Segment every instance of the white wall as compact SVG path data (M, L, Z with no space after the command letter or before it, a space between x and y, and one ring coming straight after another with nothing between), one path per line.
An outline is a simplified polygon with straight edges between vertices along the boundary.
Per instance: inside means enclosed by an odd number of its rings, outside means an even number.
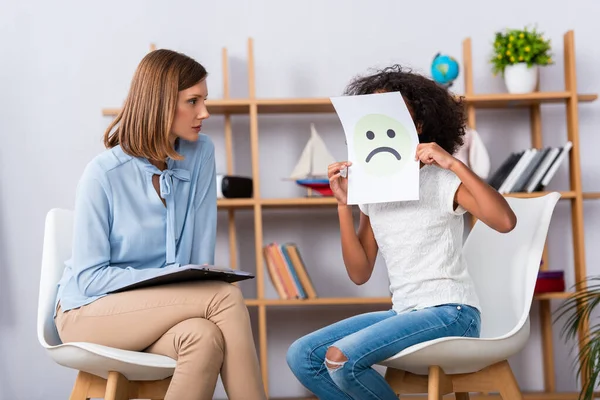
M206 65L210 72L210 98L221 98L221 47L229 47L234 78L232 96L246 96L246 38L255 38L257 90L259 97L337 96L352 76L372 66L398 61L426 71L435 52L441 51L462 58L461 41L472 36L476 92L504 91L501 79L492 77L487 61L494 32L506 26L518 27L535 22L553 41L557 64L542 71L542 90L559 90L563 87L562 34L569 29L575 29L579 91L600 93L597 17L600 4L591 0L482 2L478 1L432 2L368 1L316 1L288 2L262 0L246 1L117 1L86 2L0 1L0 179L0 399L50 399L67 398L75 374L51 362L36 341L35 325L44 215L52 207L73 207L75 185L87 161L102 150L101 137L110 119L101 116L101 108L121 105L134 69L151 43L185 52ZM269 211L265 216L265 240L296 241L303 248L320 296L374 296L387 294L386 274L380 262L372 282L363 287L354 287L344 275L339 248L335 211ZM345 159L342 131L335 116L260 117L262 196L279 197L302 195L302 191L285 181L308 136L308 124L314 120L336 158ZM289 372L284 357L287 346L300 335L355 312L375 309L370 307L276 309L268 313L270 353L271 389L272 396L300 396L306 393ZM528 115L520 111L479 111L477 127L490 151L494 168L513 150L529 144ZM600 190L598 147L599 102L579 108L584 190ZM560 202L550 232L551 268L566 268L569 285L573 283L569 203ZM532 337L526 350L511 361L524 390L539 390L543 387L536 305ZM588 200L585 204L588 273L597 274L600 203ZM565 139L564 107L548 106L543 109L545 144L561 145ZM558 390L574 390L576 383L568 354L571 348L556 340ZM247 118L235 119L237 173L250 172ZM253 269L253 227L250 213L240 218L242 268ZM224 171L222 121L218 116L205 126L217 144L219 170ZM218 261L227 263L226 219L221 217ZM552 183L552 189L566 189L567 167ZM462 93L462 80L454 89ZM255 293L246 285L248 297Z

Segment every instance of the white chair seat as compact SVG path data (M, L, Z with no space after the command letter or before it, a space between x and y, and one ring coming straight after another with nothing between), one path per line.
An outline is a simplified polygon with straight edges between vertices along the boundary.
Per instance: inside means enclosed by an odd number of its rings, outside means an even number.
M489 392L499 390L504 400L522 400L522 395L507 360L526 346L530 331L529 315L541 259L552 215L560 194L554 192L541 196L527 199L506 198L517 217L517 224L510 233L499 233L480 221L476 222L463 246L463 254L479 298L481 314L481 338L451 337L428 341L408 348L377 364L388 367L386 371L386 380L397 394L426 392L433 398L455 392L464 400L467 392L478 391Z
M174 372L176 361L170 357L142 352L128 351L91 343L81 342L71 342L54 346L49 346L47 350L52 359L60 365L82 371L107 379L110 371L119 372L131 381L146 381L161 380L171 376Z
M441 338L417 344L379 363L379 364L419 375L428 375L429 367L433 365L439 366L445 373L451 375L458 374L473 373L505 359L516 352L524 346L529 336L530 326L529 321L516 333L510 333L501 337L493 338L479 338L457 337Z

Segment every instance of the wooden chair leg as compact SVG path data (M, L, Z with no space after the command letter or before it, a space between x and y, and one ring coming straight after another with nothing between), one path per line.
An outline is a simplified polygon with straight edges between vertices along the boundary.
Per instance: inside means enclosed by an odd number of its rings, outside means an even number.
M442 396L449 393L453 393L452 383L451 379L444 373L440 367L436 366L432 366L429 368L428 385L428 400L442 400Z
M455 396L456 400L470 400L469 393L463 392L458 392L454 394L456 395Z
M503 400L523 400L523 397L518 385L518 383L507 361L503 361L497 365L497 374L496 376L498 389Z
M129 400L129 383L127 379L121 374L117 372L109 372L106 387L105 400Z
M90 387L92 383L93 377L91 374L84 372L79 372L72 390L69 400L88 400L91 398L88 395Z

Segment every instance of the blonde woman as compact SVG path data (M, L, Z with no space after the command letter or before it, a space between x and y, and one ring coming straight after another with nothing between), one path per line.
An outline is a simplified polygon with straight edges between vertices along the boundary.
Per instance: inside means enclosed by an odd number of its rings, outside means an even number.
M186 55L167 50L158 50L148 54L137 68L123 109L106 131L104 141L107 149L88 164L78 185L76 198L73 251L58 287L55 325L63 342L86 341L123 349L165 355L177 360L177 366L166 396L167 400L211 400L220 373L229 398L235 400L265 399L248 313L241 291L231 284L215 281L192 282L111 293L132 283L187 264L213 264L216 232L216 195L214 146L209 137L200 132L203 123L209 116L205 103L207 96L206 69Z

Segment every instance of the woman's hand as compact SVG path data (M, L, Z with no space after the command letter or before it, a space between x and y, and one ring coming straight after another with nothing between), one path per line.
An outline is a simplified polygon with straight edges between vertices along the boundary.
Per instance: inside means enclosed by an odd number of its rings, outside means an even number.
M328 175L330 186L337 201L338 201L338 205L346 205L347 201L347 192L348 184L347 173L345 178L341 176L341 169L347 168L353 163L344 161L346 162L338 162L328 165Z
M416 153L415 160L420 160L424 164L430 165L431 164L435 164L445 169L451 169L457 160L437 144L432 142L430 143L420 143L417 147Z

